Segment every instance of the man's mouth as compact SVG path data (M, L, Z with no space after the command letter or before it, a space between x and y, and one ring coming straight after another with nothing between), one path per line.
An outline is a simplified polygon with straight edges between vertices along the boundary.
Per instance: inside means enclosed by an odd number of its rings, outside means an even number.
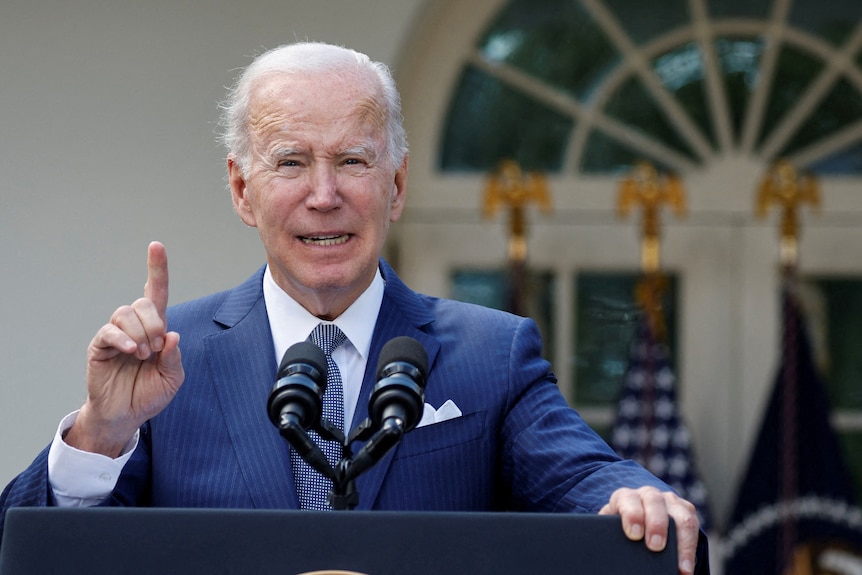
M350 234L344 234L342 235L309 236L301 236L300 238L302 242L308 245L325 246L333 246L343 244L350 238Z

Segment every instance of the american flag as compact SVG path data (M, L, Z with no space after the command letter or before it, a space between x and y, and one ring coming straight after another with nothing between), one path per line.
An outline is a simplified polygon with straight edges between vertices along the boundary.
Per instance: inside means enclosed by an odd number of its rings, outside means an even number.
M671 366L668 346L653 333L647 314L643 313L630 346L628 363L610 444L621 457L634 460L675 489L677 493L696 506L703 530L709 529L711 519L706 490L696 471L691 436L680 415L675 393L676 377Z

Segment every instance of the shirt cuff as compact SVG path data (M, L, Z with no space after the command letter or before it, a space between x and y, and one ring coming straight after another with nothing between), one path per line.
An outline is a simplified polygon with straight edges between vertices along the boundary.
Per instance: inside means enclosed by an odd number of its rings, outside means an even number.
M84 507L97 505L105 501L113 491L124 466L136 448L139 438L139 430L124 448L122 454L115 459L99 454L83 451L70 446L63 440L63 436L74 423L78 415L78 410L66 416L61 422L50 447L48 458L48 480L53 492L56 505L60 507Z

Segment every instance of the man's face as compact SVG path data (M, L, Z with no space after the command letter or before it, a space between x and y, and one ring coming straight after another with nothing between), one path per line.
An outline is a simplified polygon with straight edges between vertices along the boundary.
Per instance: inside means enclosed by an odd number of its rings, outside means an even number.
M390 223L399 219L405 199L407 161L392 167L387 154L382 114L371 96L375 91L369 79L348 73L324 74L275 74L260 81L252 92L249 126L251 155L245 174L233 158L228 158L229 177L235 209L245 223L258 228L274 279L284 290L316 316L336 318L368 287L374 276Z

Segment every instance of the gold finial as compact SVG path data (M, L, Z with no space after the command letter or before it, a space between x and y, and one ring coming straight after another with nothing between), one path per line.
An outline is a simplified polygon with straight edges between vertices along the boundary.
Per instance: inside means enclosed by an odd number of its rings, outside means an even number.
M643 207L642 243L642 267L645 272L650 273L658 271L660 262L659 247L660 224L658 210L665 203L670 205L679 216L684 215L686 210L684 190L679 178L672 175L659 175L656 169L648 162L642 161L637 163L628 177L621 183L617 206L617 212L620 217L625 217L636 203Z
M799 233L798 210L802 204L807 203L818 211L820 206L820 195L819 184L815 178L808 174L799 174L792 164L785 160L779 160L761 181L757 197L756 213L759 218L765 218L770 204L777 204L782 210L780 232L780 262L785 269L795 268L798 258L798 241Z
M510 233L508 250L510 261L525 261L527 252L525 207L532 202L536 203L544 213L551 213L552 206L545 176L532 172L524 173L516 161L508 159L502 161L497 171L489 178L485 188L483 203L483 214L487 219L495 216L500 207L506 204L510 209Z

